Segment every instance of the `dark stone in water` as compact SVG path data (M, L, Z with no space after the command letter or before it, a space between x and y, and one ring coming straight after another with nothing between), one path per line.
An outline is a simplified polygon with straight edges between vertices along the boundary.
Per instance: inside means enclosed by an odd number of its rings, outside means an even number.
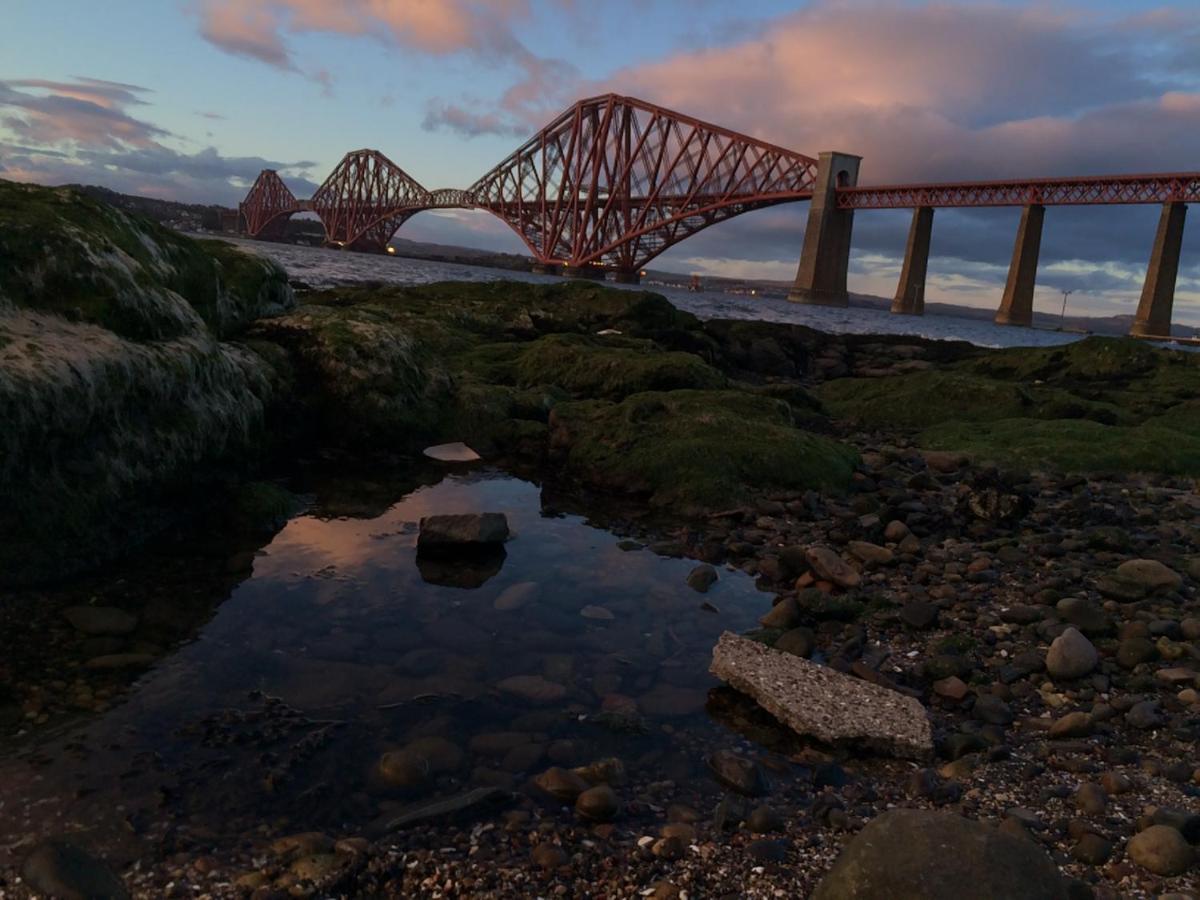
M410 805L397 814L383 817L370 826L369 833L377 836L417 825L431 823L458 822L493 812L506 806L512 802L514 796L509 792L496 787L482 787L448 797Z
M129 894L122 881L104 863L73 844L60 839L50 839L36 846L26 858L22 867L22 877L35 891L60 900L128 900Z
M502 513L482 513L478 514L438 515L423 517L420 521L420 533L418 539L418 552L424 555L456 555L464 551L502 544L510 535L506 516Z
M708 766L715 779L723 786L745 796L761 796L768 793L769 787L766 777L761 768L755 761L726 750L717 750L707 760Z

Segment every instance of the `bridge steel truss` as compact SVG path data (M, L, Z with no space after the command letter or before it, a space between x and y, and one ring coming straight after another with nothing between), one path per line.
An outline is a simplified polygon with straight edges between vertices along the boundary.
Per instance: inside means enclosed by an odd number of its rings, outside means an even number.
M610 94L577 102L475 183L470 190L475 205L500 217L520 236L539 264L575 266L604 265L625 272L634 272L669 247L712 224L750 210L811 197L817 166L816 159L629 97Z
M310 200L297 200L275 171L264 169L239 207L239 216L250 236L277 236L294 212L313 211L324 224L328 245L382 252L397 229L417 211L434 208L484 209L499 217L517 233L540 267L564 266L564 274L596 276L612 268L618 281L636 281L640 269L665 250L706 227L748 211L791 201L812 200L800 265L791 298L805 303L848 303L845 280L854 210L913 209L914 215L893 312L921 313L934 208L1020 206L1023 211L998 322L1030 325L1044 207L1068 205L1159 204L1163 209L1133 334L1160 335L1168 332L1187 203L1200 202L1200 173L1098 176L857 187L858 157L824 152L819 160L631 97L609 94L576 102L467 189L427 190L380 152L363 149L347 154Z
M842 188L837 189L837 208L854 210L971 207L1150 204L1200 201L1200 173L1094 176L1075 178L1058 178Z
M261 172L245 198L239 205L239 216L247 233L253 236L281 236L288 217L302 208L301 204L282 180L275 170L268 169Z

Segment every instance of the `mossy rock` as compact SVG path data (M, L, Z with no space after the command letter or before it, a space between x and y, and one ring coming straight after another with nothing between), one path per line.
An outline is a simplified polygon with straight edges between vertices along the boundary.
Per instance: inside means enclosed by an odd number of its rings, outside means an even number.
M1129 418L1114 405L1089 401L1059 389L998 380L963 372L930 370L885 378L846 378L827 382L816 389L817 395L833 416L857 420L870 425L918 429L951 422L982 422L1013 418L1091 418L1113 423Z
M1176 475L1200 475L1200 435L1191 435L1155 424L1120 427L1084 420L1046 420L1015 418L989 422L951 422L928 429L919 438L922 447L963 452L977 461L1063 472L1149 472Z
M278 313L294 303L286 275L277 264L218 241L198 242L142 218L124 212L66 188L55 189L0 181L0 304L58 315L73 321L98 325L123 337L136 340L164 340L202 333L206 327L219 336L231 335L259 316Z
M855 450L796 427L792 410L786 402L739 392L682 390L635 394L618 403L597 401L558 404L551 414L551 448L560 455L569 474L594 487L646 496L652 504L690 510L727 506L744 500L757 491L780 489L841 489L848 485L858 460Z
M521 344L485 345L455 360L456 364L468 368L482 378L527 388L542 385L554 386L582 398L619 400L634 393L683 389L718 389L726 386L726 378L698 357L689 353L662 350L649 341L611 336L595 337L573 334L552 334Z
M288 351L289 365L294 372L295 388L320 439L331 445L377 449L382 451L409 449L438 432L452 398L452 381L430 351L384 311L368 305L341 307L306 304L294 312L260 323L253 332L253 339L278 344Z

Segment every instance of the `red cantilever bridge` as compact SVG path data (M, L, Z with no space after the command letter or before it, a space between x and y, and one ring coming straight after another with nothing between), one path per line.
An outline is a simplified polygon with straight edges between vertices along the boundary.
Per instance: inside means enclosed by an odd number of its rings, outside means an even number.
M793 301L844 306L854 210L905 208L915 210L893 312L923 313L925 281L934 208L1020 206L1023 211L998 323L1030 325L1044 209L1050 205L1161 204L1162 212L1133 334L1168 335L1187 203L1200 201L1200 172L1189 173L858 187L860 157L827 151L814 158L633 98L610 94L576 102L466 190L428 190L378 150L349 152L309 200L297 199L274 170L263 170L238 209L241 227L252 237L280 236L291 214L312 211L323 221L327 245L381 252L404 221L422 210L442 208L483 209L505 221L529 248L537 270L601 278L610 270L618 281L636 281L641 268L669 247L711 225L745 212L785 202L811 201Z

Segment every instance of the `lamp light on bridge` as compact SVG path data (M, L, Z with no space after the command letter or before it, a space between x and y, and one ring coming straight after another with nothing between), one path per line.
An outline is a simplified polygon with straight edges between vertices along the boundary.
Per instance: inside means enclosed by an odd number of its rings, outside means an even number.
M387 254L391 255L395 255L396 251L395 247L389 244L386 249Z
M644 269L639 271L639 277L645 277L647 274L647 270L644 270Z

